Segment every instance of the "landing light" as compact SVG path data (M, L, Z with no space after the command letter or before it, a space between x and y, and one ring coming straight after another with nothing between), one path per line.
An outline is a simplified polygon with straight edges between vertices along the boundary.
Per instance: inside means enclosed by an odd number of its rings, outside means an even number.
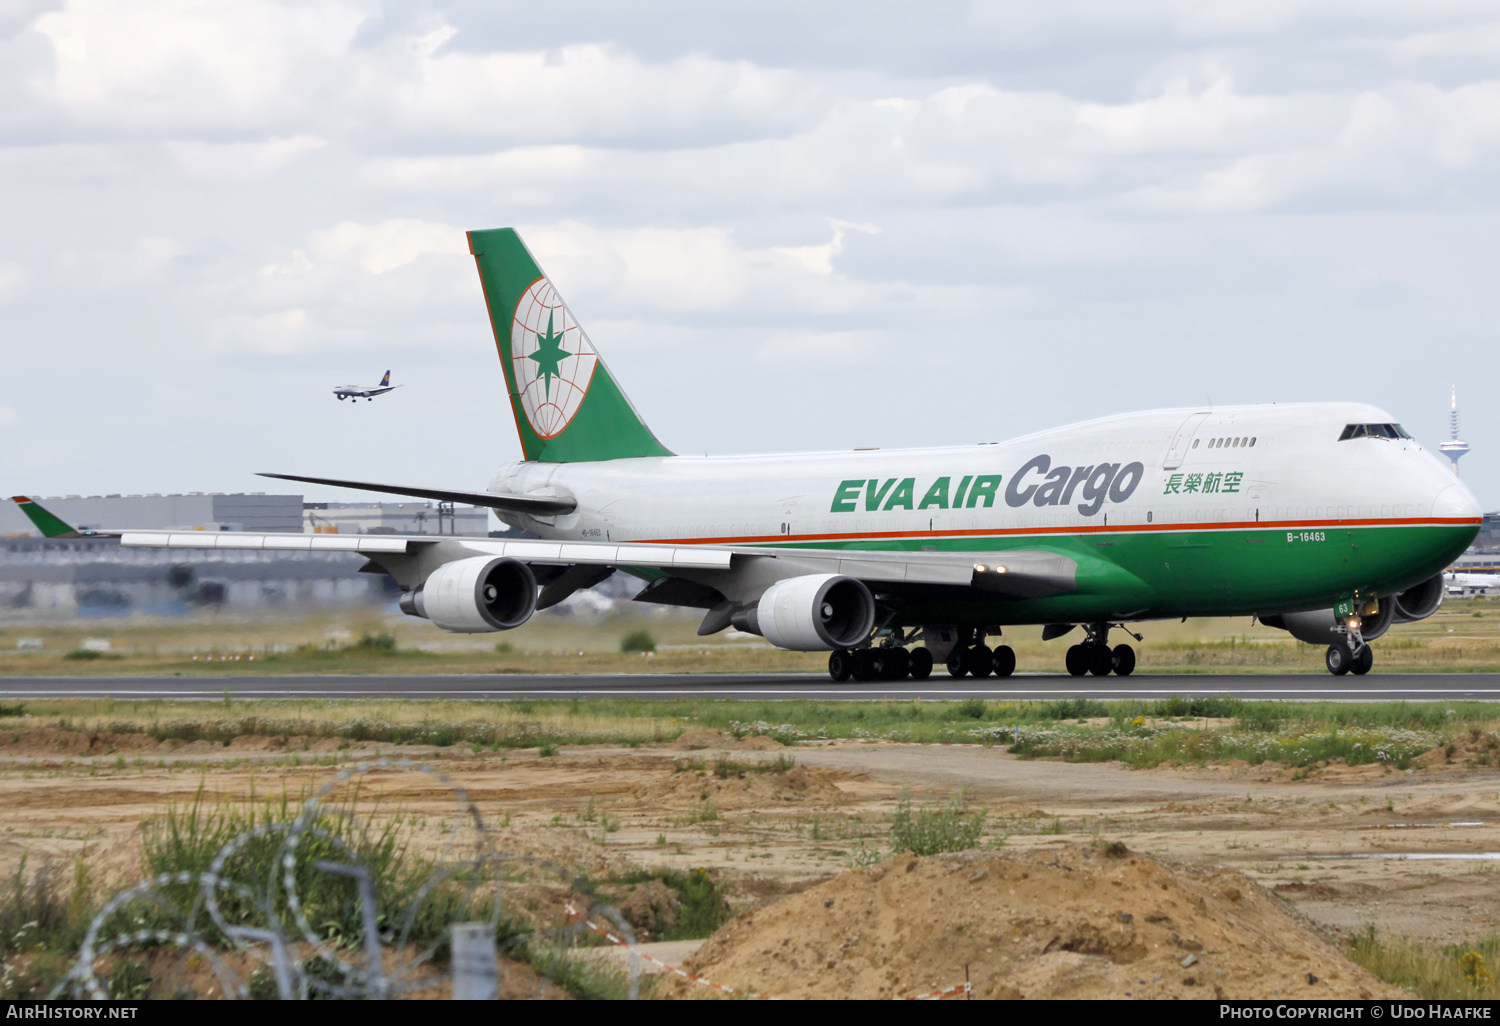
M987 572L987 566L983 564L975 564L974 567L975 572L979 573L983 573Z
M999 573L1003 573L1007 572L1007 568L1003 566L997 566L994 568L994 572Z

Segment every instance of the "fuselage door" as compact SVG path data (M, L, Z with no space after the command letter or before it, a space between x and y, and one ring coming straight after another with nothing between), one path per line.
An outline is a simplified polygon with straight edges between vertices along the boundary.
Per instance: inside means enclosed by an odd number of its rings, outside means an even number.
M1191 415L1184 421L1175 434L1165 458L1163 465L1163 470L1175 470L1180 466L1187 452L1191 446L1192 440L1199 426L1209 414L1205 412L1200 412Z

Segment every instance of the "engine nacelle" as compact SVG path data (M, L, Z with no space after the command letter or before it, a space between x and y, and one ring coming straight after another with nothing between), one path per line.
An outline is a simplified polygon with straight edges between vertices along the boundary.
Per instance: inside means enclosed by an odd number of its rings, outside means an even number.
M1259 621L1265 625L1285 630L1301 641L1318 645L1330 645L1338 636L1333 632L1338 623L1332 608L1319 610L1262 616ZM1380 599L1378 612L1361 616L1361 637L1365 642L1376 640L1388 630L1396 615L1396 607L1392 598Z
M1410 622L1427 618L1435 613L1442 603L1445 592L1442 574L1439 574L1400 593L1389 600L1394 610L1396 622Z
M535 610L537 601L537 583L529 566L513 558L480 556L446 563L429 575L420 589L403 595L399 606L405 612L426 618L444 630L457 633L477 633L507 630L525 624Z
M761 635L778 648L799 651L824 651L854 646L866 640L874 626L875 602L868 588L859 580L843 575L824 574L802 576L779 581L766 590L756 604L737 613L734 618L735 627Z

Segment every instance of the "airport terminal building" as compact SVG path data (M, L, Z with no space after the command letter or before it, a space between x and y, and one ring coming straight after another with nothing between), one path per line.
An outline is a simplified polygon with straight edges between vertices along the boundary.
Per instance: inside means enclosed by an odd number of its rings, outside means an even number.
M134 612L170 614L209 604L248 608L278 605L350 605L392 600L395 586L384 573L359 573L366 560L355 553L124 549L114 539L44 539L13 503L0 501L0 616L123 615ZM488 509L419 502L379 503L314 503L297 494L231 493L190 493L182 495L35 496L39 504L78 528L362 534L448 534L487 536L491 526Z

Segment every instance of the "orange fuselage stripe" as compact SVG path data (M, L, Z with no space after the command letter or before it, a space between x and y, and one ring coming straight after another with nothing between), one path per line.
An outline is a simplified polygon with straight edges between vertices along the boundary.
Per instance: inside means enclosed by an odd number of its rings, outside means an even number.
M919 539L925 540L960 537L999 537L1142 533L1147 532L1192 532L1258 529L1263 530L1289 530L1416 526L1461 526L1482 524L1482 518L1387 518L1295 521L1254 521L1190 524L1082 525L1074 526L956 530L870 532L694 538L635 539L639 543L689 545L700 544L741 544L868 540Z

